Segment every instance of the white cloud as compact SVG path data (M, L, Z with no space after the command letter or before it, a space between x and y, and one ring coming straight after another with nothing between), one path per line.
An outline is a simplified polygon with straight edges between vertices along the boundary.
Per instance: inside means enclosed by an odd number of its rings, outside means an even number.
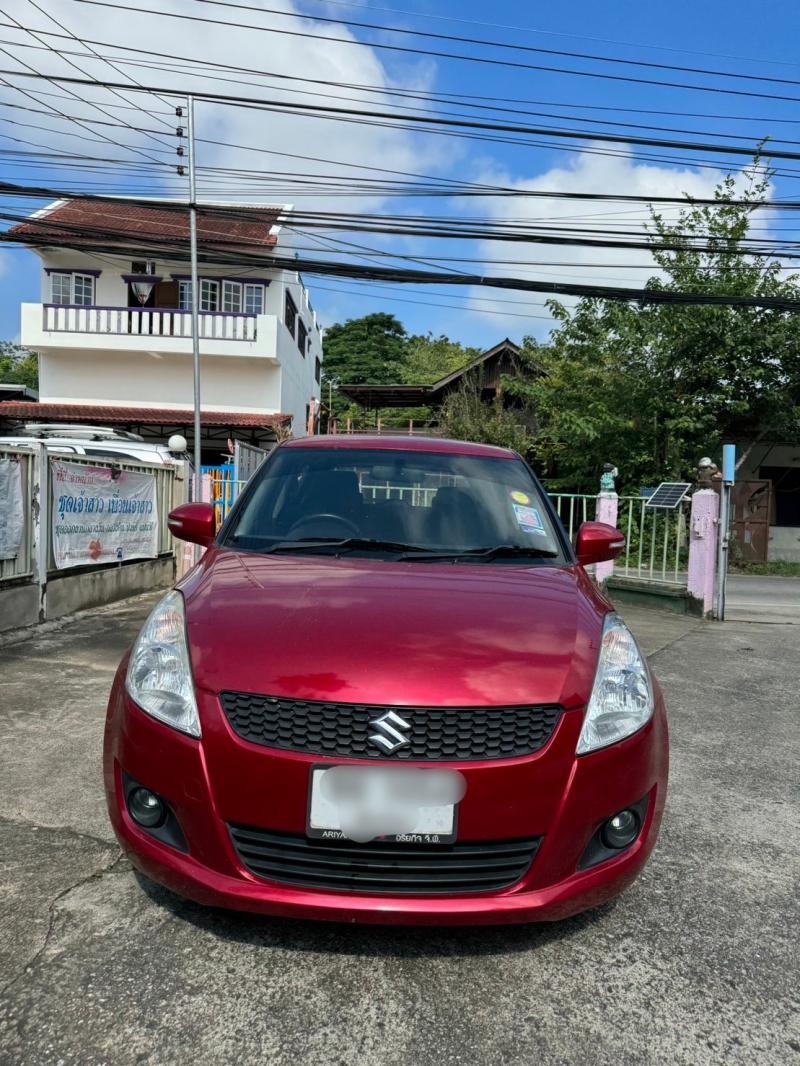
M586 152L573 156L569 165L553 168L533 178L515 179L495 168L488 168L480 180L533 192L612 193L645 197L683 197L708 198L725 173L721 170L663 166L638 162L628 152L611 157ZM597 284L640 288L657 271L651 253L634 249L614 249L574 245L520 244L486 241L481 244L484 257L509 261L503 266L486 267L487 272L555 282ZM485 200L486 211L496 222L565 226L601 238L641 240L650 217L648 204L535 197ZM537 294L517 294L523 309L546 298ZM654 205L667 220L676 218L679 205ZM547 322L531 322L531 331L542 338L549 330ZM527 267L523 264L533 261L554 264L549 266ZM739 172L736 186L743 191L746 180ZM757 225L764 222L762 215L756 212ZM547 315L547 311L538 306L535 313ZM560 298L566 304L576 302L566 297ZM474 312L480 314L480 304L474 304ZM607 150L607 145L597 144L596 148Z
M386 70L371 47L299 38L131 12L117 13L108 8L51 0L47 9L80 37L188 57L201 57L247 69L388 88L391 83ZM261 149L412 172L450 162L440 142L399 130L199 102L196 106L198 136ZM359 195L357 201L326 195L302 196L289 178L277 177L278 172L361 176L364 172L344 166L200 143L198 147L199 165L230 167L276 175L253 184L236 178L203 176L199 187L206 198L295 203L300 208L376 207L381 200ZM238 72L219 72L233 82L214 82L211 69L201 78L155 67L121 67L140 83L251 96L285 102L354 106L353 99L366 99L379 108L391 103L385 95L276 80L270 82ZM239 16L225 8L199 7L184 0L165 0L160 9L223 20L230 19L283 29L326 34L330 29L298 14L288 0L273 0L272 6L285 10L291 18L243 11ZM100 102L122 120L163 132L171 147L175 140L157 119L115 107L123 101L109 91L72 87L83 100L40 97L70 114L93 119L105 118L84 101ZM111 145L4 125L0 119L0 128L16 137L48 144L50 148L105 156L116 153ZM82 76L53 54L19 47L18 58L45 73ZM26 26L42 31L64 32L24 0L11 0L10 13ZM424 91L430 86L434 69L428 64L415 64L404 70L403 83ZM3 109L2 118L64 129L59 118ZM125 80L99 59L69 57L92 76ZM157 147L151 138L98 126L94 130L135 144L143 152ZM20 79L15 83L35 94L58 92L51 84ZM17 104L44 107L7 88L1 88L0 99ZM146 108L169 112L171 106L151 97L129 94ZM46 42L64 50L81 50L76 43L49 36ZM36 43L28 34L14 30L7 35L20 43ZM150 177L136 180L137 189L149 185L154 196L160 189ZM346 30L338 27L334 35L355 40ZM175 68L178 62L154 58L154 62ZM171 127L177 121L169 114L160 116ZM289 93L285 86L291 85L309 95ZM123 53L97 48L118 60Z

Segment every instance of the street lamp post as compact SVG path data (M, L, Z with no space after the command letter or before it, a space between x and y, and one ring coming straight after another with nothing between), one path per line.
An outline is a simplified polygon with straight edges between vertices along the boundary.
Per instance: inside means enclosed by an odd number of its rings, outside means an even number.
M194 460L193 498L199 501L201 494L201 415L199 329L199 290L197 252L197 220L195 164L194 119L194 98L190 94L187 98L187 130L188 152L191 278L191 325L193 356Z

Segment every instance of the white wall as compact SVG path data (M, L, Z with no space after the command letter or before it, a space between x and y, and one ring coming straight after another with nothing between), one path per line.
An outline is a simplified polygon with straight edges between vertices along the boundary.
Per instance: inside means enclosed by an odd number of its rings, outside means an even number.
M776 561L800 562L800 528L787 526L772 526L769 531L768 558L769 562Z
M191 354L156 356L143 352L49 350L40 360L40 401L45 402L187 408L193 405L193 375ZM204 356L201 361L201 403L205 410L281 413L281 371L272 361L245 358Z
M278 358L282 371L281 411L293 417L293 436L302 436L306 434L306 408L312 398L318 400L320 396L320 386L315 379L315 366L317 358L322 360L322 335L309 300L308 292L297 274L285 272L279 282L270 287L273 291L270 295L272 301L280 299L276 342ZM287 288L291 294L300 316L309 328L308 339L308 351L303 355L284 322L283 307Z

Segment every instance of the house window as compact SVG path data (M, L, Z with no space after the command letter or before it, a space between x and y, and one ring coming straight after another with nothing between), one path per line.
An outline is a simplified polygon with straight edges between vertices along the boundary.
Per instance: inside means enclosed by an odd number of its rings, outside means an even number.
M230 313L237 313L242 311L242 285L237 282L224 280L222 284L222 311Z
M93 303L94 295L94 278L88 275L73 274L73 304L88 306Z
M315 363L315 381L319 384L321 380L321 360L318 358L316 358Z
M155 275L156 271L156 261L133 261L131 264L131 273L142 275L146 274Z
M264 286L260 284L249 284L245 283L243 287L244 289L244 304L243 309L246 313L253 314L262 314L264 305Z
M306 327L303 321L298 321L297 336L297 344L301 353L305 358L307 346L307 338L308 336Z
M288 289L285 295L285 322L286 326L293 338L296 336L296 324L298 315L295 303Z
M205 278L200 280L200 311L205 312L216 312L219 308L219 284L216 280L206 279Z
M74 273L52 273L51 278L51 301L55 304L90 306L94 301L94 278L90 275Z
M70 304L72 301L71 284L72 277L68 274L54 274L51 275L51 299L53 304Z
M180 310L187 311L191 311L191 280L180 280L178 284L178 305Z

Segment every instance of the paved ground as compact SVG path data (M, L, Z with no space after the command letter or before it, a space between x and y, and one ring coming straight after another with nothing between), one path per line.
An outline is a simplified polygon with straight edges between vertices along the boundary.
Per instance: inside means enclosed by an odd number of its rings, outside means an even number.
M769 623L789 623L800 625L800 578L772 576L751 576L731 573L728 578L726 604L726 618L731 621L751 621Z
M800 1060L798 1018L798 796L797 629L789 626L698 623L661 613L630 610L626 614L650 653L669 700L673 744L671 793L661 841L643 877L619 901L592 914L552 926L490 930L418 931L358 928L258 919L205 910L140 884L119 854L104 816L99 765L104 702L116 661L140 622L148 601L142 600L50 630L0 652L0 1058L2 1066L259 1063L417 1066L459 1064L740 1064L776 1066Z

